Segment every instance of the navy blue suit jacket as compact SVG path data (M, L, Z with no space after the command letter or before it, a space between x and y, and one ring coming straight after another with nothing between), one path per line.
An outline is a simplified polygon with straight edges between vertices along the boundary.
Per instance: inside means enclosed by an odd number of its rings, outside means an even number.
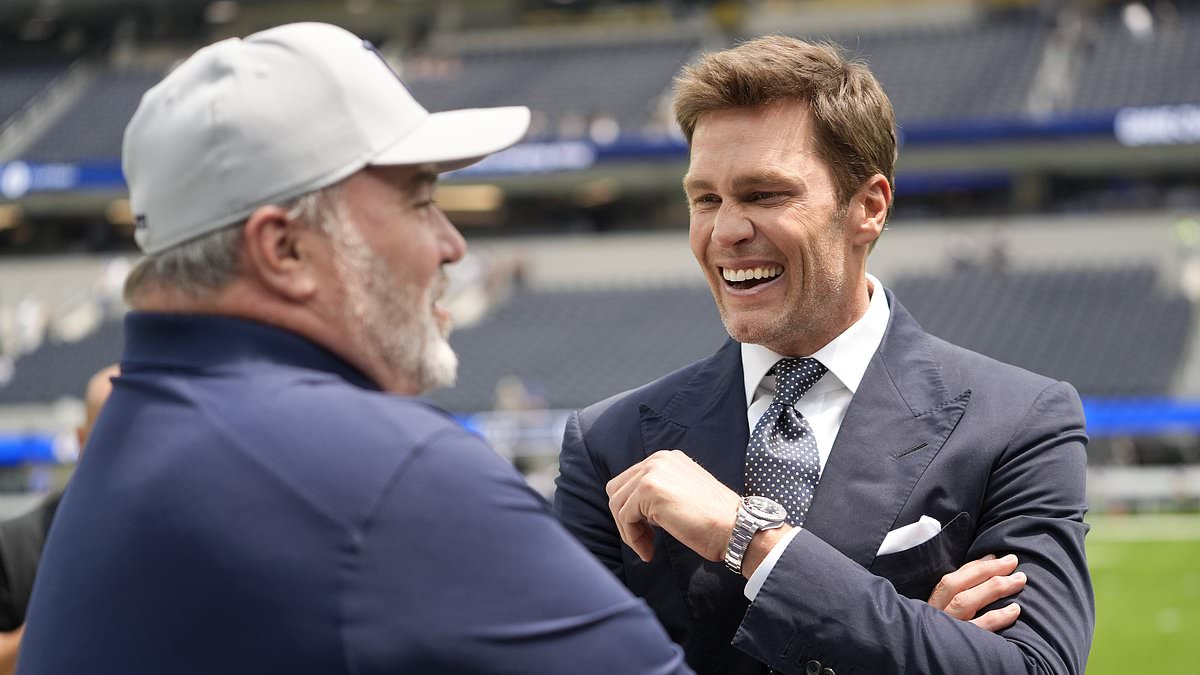
M683 658L641 600L634 597L555 521L547 506L506 461L442 412L418 400L384 394L343 361L293 333L230 318L130 314L122 370L59 510L38 575L19 663L20 674L304 675L430 673L687 673Z
M633 591L646 599L699 673L759 673L765 663L782 672L887 673L1083 673L1094 623L1093 599L1085 555L1085 437L1081 404L1073 388L954 346L925 333L889 292L892 319L847 411L801 533L791 542L752 605L743 596L744 581L659 531L653 561L644 564L620 541L603 489L608 480L659 449L681 449L739 494L744 488L744 456L749 434L739 345L731 341L711 357L643 387L589 407L569 418L554 509L566 526ZM1018 599L1023 611L1015 625L996 635L952 618L924 603L940 576L987 553L1015 553L1030 581ZM945 524L939 536L908 551L876 556L887 531L918 521L925 514Z

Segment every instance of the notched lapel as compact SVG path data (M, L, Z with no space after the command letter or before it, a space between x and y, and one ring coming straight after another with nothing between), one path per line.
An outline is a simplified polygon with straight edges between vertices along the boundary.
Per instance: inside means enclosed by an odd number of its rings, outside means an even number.
M740 494L744 491L745 450L749 437L739 344L730 340L716 355L659 410L644 404L639 407L642 442L646 455L665 449L681 449L722 482ZM663 543L667 560L678 583L691 619L691 627L684 641L685 651L714 667L708 672L732 672L738 669L726 659L743 657L727 647L749 603L743 595L744 579L726 570L722 564L705 560L672 537L664 536L659 539Z
M868 568L922 474L945 444L965 412L971 397L970 389L956 394L946 391L938 364L930 355L928 337L889 292L892 315L888 333L867 370L848 409L817 488L804 527L863 566Z
M865 567L870 565L886 533L895 526L895 521L920 477L946 442L966 410L971 393L968 389L942 407L917 415L899 414L854 398L823 474L804 526L822 539Z
M746 407L739 344L730 340L680 388L659 410L643 403L639 408L643 447L647 456L659 450L679 448L720 480L740 494L744 487L744 456L749 434L746 421Z

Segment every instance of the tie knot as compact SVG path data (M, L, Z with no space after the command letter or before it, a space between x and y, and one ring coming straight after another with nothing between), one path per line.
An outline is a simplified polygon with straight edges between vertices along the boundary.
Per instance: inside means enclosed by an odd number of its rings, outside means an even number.
M770 371L776 375L776 387L775 400L782 405L792 406L827 372L827 368L817 360L813 358L787 358L776 363Z

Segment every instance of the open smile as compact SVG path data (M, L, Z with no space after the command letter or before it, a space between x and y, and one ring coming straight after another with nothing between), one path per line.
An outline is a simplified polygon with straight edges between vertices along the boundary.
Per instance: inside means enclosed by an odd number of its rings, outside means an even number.
M783 267L778 265L767 265L742 268L731 268L723 267L719 268L727 287L736 290L747 290L767 284L780 277L783 272Z

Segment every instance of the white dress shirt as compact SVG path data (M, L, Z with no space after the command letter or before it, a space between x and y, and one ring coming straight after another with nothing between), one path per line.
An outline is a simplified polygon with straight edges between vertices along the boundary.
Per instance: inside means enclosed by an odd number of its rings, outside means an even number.
M824 469L846 412L868 366L883 338L891 314L881 284L874 276L866 274L871 289L871 298L866 312L839 336L811 355L829 369L796 404L795 409L810 423L818 449L820 469ZM766 372L784 357L760 345L741 344L749 429L753 429L772 402L775 390L775 377ZM800 528L793 528L769 553L745 586L745 594L752 602L779 558Z

